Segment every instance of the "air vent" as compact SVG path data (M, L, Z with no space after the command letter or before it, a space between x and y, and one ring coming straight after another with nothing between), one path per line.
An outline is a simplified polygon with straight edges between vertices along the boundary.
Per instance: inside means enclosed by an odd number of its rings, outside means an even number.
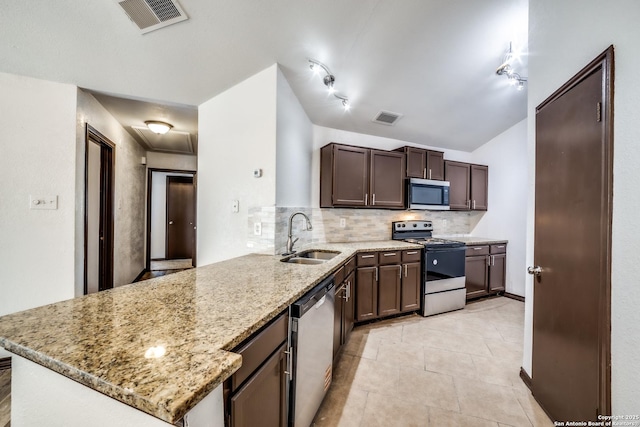
M128 16L140 29L143 34L189 19L176 0L115 0L124 10Z
M396 121L402 117L402 114L386 111L380 111L374 118L372 121L381 124L389 126L393 126L396 122Z

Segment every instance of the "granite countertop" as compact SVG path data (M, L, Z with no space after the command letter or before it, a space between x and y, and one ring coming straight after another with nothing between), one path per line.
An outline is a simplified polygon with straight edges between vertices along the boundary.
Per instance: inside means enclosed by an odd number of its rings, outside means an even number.
M464 242L467 246L472 245L477 245L500 244L507 244L508 240L504 239L500 239L480 237L464 235L465 236L457 235L437 235L436 237L452 240Z
M422 247L398 241L311 244L308 248L341 251L339 255L325 263L316 265L299 265L280 262L280 256L252 254L213 264L5 316L0 318L0 345L6 349L124 403L170 423L178 421L203 398L241 367L241 356L230 351L280 313L356 253L361 251L407 249ZM152 347L162 347L167 352L160 358L146 358L145 353Z

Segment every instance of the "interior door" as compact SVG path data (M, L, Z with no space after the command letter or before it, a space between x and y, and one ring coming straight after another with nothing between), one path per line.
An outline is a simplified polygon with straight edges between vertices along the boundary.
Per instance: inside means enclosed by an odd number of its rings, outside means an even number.
M167 176L167 213L166 217L167 225L166 237L167 241L166 256L167 259L187 259L192 258L193 252L195 233L194 229L195 213L195 195L193 177L179 176Z
M611 126L608 65L612 56L605 56L585 69L538 108L536 118L536 164L534 262L538 268L529 272L536 275L534 283L532 385L534 396L554 420L597 421L597 414L609 412L609 312L610 266L611 148L607 128Z

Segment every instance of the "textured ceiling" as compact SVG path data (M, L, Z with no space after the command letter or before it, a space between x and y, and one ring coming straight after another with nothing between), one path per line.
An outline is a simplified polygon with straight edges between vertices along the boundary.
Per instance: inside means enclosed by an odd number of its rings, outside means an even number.
M455 149L472 150L526 117L526 90L519 92L508 86L506 78L494 75L510 40L526 46L527 0L280 0L180 0L189 20L143 35L113 0L82 2L75 0L3 2L0 20L0 71L74 84L94 91L129 98L150 100L167 107L197 106L277 61L313 123L324 126ZM314 58L328 65L336 77L336 89L352 100L352 110L344 113L338 100L327 96L320 78L309 73L307 58ZM403 114L395 126L383 126L370 121L381 109ZM526 62L519 71L526 77Z

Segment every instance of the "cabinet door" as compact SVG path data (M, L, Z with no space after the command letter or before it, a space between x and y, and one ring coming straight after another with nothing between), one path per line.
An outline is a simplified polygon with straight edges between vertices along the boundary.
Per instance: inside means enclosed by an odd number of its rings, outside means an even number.
M370 187L370 201L369 205L372 207L391 207L404 208L405 158L404 153L371 150Z
M420 261L415 263L408 263L403 265L402 289L401 304L401 311L411 311L420 309L421 295L421 265Z
M488 204L488 167L480 165L471 165L470 169L471 179L470 189L471 209L476 210L487 210Z
M243 387L238 390L231 399L231 427L275 426L282 427L287 424L286 408L286 381L284 352L287 344L283 344L248 381Z
M426 151L426 178L434 180L444 180L444 160L442 152L432 151Z
M488 293L488 273L487 256L467 256L465 260L466 292L467 299L473 298L485 295Z
M450 161L445 161L445 180L450 182L450 210L469 210L470 190L469 186L470 180L470 164Z
M333 168L332 173L333 183L332 200L334 206L365 206L369 203L368 199L369 171L369 149L348 146L336 145L333 148Z
M379 267L378 298L378 316L385 316L395 314L400 312L401 298L401 265L387 265Z
M489 280L489 291L492 292L505 291L506 271L506 254L502 253L502 254L491 255L490 257Z
M427 163L426 150L415 148L409 147L405 147L406 159L406 177L413 178L427 178Z
M335 293L334 318L333 355L334 361L339 352L343 342L342 340L343 334L343 314L346 291L346 286L344 283L338 287Z
M344 304L343 317L343 328L342 326L343 333L342 342L343 344L347 342L350 334L354 326L355 314L354 281L355 275L352 271L345 280L346 286L345 290L346 296Z
M373 319L378 317L378 284L377 280L378 272L378 267L365 267L356 269L356 321L363 321Z

